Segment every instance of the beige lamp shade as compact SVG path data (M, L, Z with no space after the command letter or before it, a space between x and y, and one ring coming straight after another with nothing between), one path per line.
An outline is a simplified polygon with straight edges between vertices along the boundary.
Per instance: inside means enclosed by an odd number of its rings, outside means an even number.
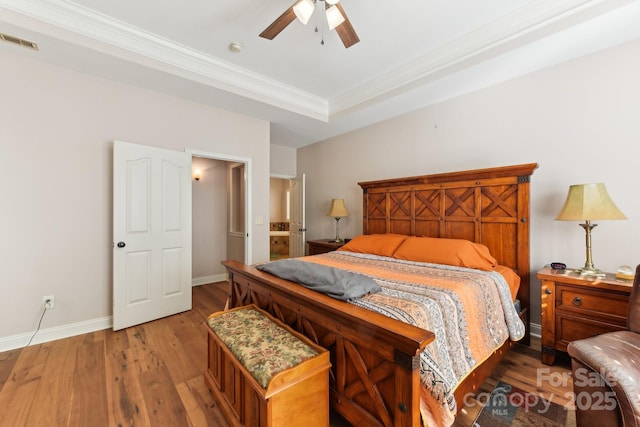
M344 201L344 199L332 199L330 209L327 215L331 217L338 218L347 217L348 215Z
M571 185L564 205L555 220L612 220L627 219L625 215L620 211L610 197L603 183L596 183L592 184L587 184Z
M595 267L593 263L592 256L591 234L592 230L598 224L592 224L591 220L611 220L626 219L625 215L620 211L611 199L603 183L598 183L594 184L583 184L570 186L565 203L556 220L579 220L585 222L579 225L585 230L586 252L586 259L585 266L581 269L576 270L582 275L591 275L599 277L605 276L605 273Z

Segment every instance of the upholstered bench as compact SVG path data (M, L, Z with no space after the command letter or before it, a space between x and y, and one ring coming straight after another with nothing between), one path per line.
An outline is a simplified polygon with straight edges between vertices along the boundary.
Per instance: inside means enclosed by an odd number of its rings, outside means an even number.
M330 365L329 352L255 306L249 305L211 314L205 323L208 334L208 366L204 374L206 382L230 424L234 426L272 426L276 427L292 425L317 426L329 426L329 401L328 374Z

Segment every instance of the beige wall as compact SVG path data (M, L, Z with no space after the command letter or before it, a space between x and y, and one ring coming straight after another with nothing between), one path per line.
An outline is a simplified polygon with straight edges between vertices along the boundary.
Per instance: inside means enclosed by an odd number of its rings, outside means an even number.
M297 150L294 148L271 144L270 149L270 173L272 177L285 178L292 178L296 177L296 160Z
M537 270L551 261L562 261L573 267L583 266L585 261L585 232L575 222L553 221L564 201L569 185L590 182L604 182L617 206L630 218L625 221L594 221L600 225L593 232L593 253L595 266L613 272L620 264L637 265L640 261L637 243L640 238L640 200L637 196L636 170L640 147L640 40L482 90L300 149L297 170L307 176L307 239L331 237L334 233L335 221L325 216L331 198L344 198L351 216L341 219L341 236L350 237L361 233L362 207L360 181L525 163L537 162L540 166L532 178L531 222L532 322L540 324L540 283L534 276Z
M0 57L0 122L0 263L0 349L25 344L37 325L44 295L56 294L56 308L47 312L42 324L43 330L74 325L80 332L102 324L112 315L112 143L113 139L183 151L185 148L252 159L252 215L269 218L269 123L71 71L1 52ZM268 260L268 224L253 225L251 235L253 262Z

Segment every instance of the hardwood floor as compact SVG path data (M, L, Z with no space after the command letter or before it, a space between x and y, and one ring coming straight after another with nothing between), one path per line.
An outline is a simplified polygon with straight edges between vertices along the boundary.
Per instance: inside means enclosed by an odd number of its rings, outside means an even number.
M105 330L0 353L0 426L212 426L229 427L204 382L202 373L206 367L206 336L202 324L209 314L223 308L228 288L226 282L193 287L193 310L120 331ZM535 343L531 348L522 348L511 352L482 388L490 393L499 378L528 392L539 394L562 405L570 404L566 396L571 390L571 383L553 387L558 381L538 381L537 373L550 367L542 365ZM471 427L481 405L470 405L459 413L455 426ZM560 363L549 370L556 379L568 373L568 365ZM332 426L343 426L345 422L332 413Z
M540 351L540 339L532 337L530 347L516 346L503 360L481 387L478 396L482 403L475 399L470 399L470 404L460 410L453 427L471 427L482 408L486 398L496 386L499 380L518 388L523 391L543 398L568 409L567 420L567 426L575 425L575 406L572 398L573 388L569 355L558 355L556 362L553 366L542 365Z

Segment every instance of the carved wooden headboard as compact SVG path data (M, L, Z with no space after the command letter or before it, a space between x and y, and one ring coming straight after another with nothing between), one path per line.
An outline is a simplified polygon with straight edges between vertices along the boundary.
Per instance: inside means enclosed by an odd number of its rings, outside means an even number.
M519 165L419 176L357 183L363 188L363 234L392 233L421 236L466 239L486 245L500 264L513 268L522 279L518 296L524 309L529 307L529 273L530 268L529 245L529 188L530 176L539 165L532 163Z

